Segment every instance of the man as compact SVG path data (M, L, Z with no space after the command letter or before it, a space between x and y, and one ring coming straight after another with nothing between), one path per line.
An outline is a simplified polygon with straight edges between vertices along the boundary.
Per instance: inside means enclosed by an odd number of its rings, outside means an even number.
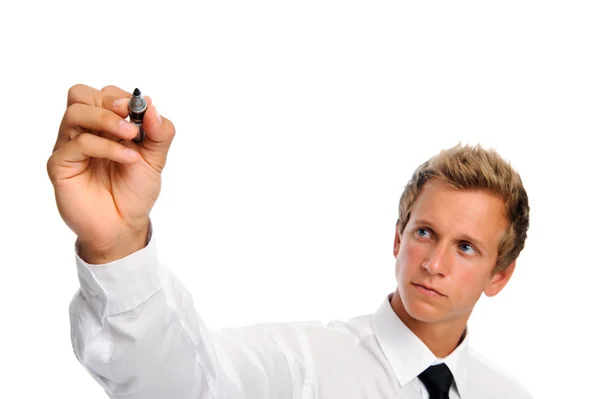
M485 362L469 347L468 318L482 293L494 297L508 284L526 239L529 222L528 198L519 176L496 152L478 147L458 146L442 152L417 168L401 196L393 252L396 259L397 290L385 298L373 314L323 325L304 323L272 323L211 333L197 314L191 296L182 283L158 260L149 215L160 192L161 174L175 131L172 122L159 115L151 100L142 124L147 137L140 145L132 142L138 130L125 121L129 93L112 86L100 91L82 84L69 89L67 106L54 150L47 163L60 215L77 236L76 263L81 286L70 306L73 348L78 359L110 396L142 399L175 398L345 398L455 398L468 399L531 398L513 378Z

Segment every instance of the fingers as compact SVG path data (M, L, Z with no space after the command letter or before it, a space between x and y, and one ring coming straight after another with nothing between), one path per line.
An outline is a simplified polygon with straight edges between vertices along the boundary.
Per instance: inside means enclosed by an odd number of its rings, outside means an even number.
M146 134L146 138L142 143L142 153L144 157L154 168L160 172L165 167L168 152L175 135L175 128L172 122L168 119L160 115L155 105L149 105L144 117L142 126Z
M65 114L65 123L67 128L80 128L109 133L120 138L127 140L131 140L138 132L138 126L125 120L115 113L103 108L99 108L82 104L72 104Z
M127 98L131 98L132 94L118 87L113 85L109 85L102 88L101 91L107 95L115 97Z
M166 162L167 154L175 134L175 128L171 121L161 116L153 105L151 97L145 96L148 106L143 121L143 128L147 138L138 146L130 142L138 134L138 127L124 120L129 114L128 104L132 94L115 86L106 86L101 91L86 85L78 84L69 89L67 101L67 109L63 118L53 153L61 150L62 146L72 147L71 142L77 140L84 134L91 132L99 139L116 143L120 139L126 142L119 145L125 148L139 149L146 160L155 170L162 171ZM81 153L93 157L93 152ZM88 143L89 139L85 139L84 143Z
M79 126L75 123L69 123L75 113L71 108L74 105L79 104L111 110L124 119L128 113L127 105L128 97L132 96L123 90L115 86L107 86L101 90L99 90L83 84L76 84L69 89L67 97L67 110L62 120L54 147L53 152L69 141L80 133L86 130L84 126ZM100 131L100 135L106 135Z
M128 148L120 143L100 137L90 133L82 133L75 138L64 145L52 154L47 163L48 174L53 182L72 177L82 172L87 167L87 163L83 162L90 158L99 158L108 159L120 163L134 163L141 158L139 153L134 149Z
M59 146L75 138L84 131L102 132L124 140L131 140L138 132L138 126L129 122L116 113L109 110L119 106L118 99L111 97L107 97L103 99L103 105L110 109L101 108L81 103L74 103L68 107L63 117L55 150Z
M105 86L102 90L98 90L89 86L81 84L78 84L71 87L68 92L67 99L67 109L74 104L84 104L109 109L115 111L124 118L128 115L127 104L131 94L115 86Z
M105 86L102 90L98 90L89 86L82 84L76 84L69 89L67 97L67 107L76 103L80 103L90 105L94 105L101 108L103 104L103 98L107 96L118 98L130 98L131 94L115 86Z
M69 89L67 97L67 108L74 104L79 103L103 108L107 109L111 109L124 118L127 117L128 113L127 103L132 96L132 94L122 89L112 85L106 86L100 90L91 87L83 84L76 84Z
M101 91L86 85L80 84L76 84L69 89L67 96L67 108L72 105L76 103L98 106L102 106L102 98L106 95Z

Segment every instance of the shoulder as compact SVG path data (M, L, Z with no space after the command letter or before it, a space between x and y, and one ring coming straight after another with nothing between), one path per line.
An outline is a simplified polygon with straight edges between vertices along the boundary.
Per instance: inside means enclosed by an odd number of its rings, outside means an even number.
M497 398L530 399L533 397L524 384L517 378L505 369L490 360L470 347L469 351L470 355L469 362L468 379L469 390L473 390L485 394L488 399Z

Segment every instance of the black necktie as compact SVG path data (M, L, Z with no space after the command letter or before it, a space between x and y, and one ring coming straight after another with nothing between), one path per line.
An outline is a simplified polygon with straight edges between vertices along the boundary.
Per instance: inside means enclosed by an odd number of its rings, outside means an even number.
M448 399L451 385L452 385L453 377L452 373L446 365L442 363L437 365L431 366L420 374L419 378L426 387L429 394L429 399Z

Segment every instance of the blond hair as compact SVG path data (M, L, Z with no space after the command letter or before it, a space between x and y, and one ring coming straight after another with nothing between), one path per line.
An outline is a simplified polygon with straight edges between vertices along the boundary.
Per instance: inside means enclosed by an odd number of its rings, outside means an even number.
M518 173L494 149L486 150L479 145L475 146L459 144L449 149L443 150L419 166L414 172L411 178L406 185L400 199L398 224L400 235L404 230L410 217L411 208L426 182L434 178L439 179L458 189L484 189L503 198L508 225L501 240L493 273L505 270L519 255L524 246L529 226L529 209L528 196Z

